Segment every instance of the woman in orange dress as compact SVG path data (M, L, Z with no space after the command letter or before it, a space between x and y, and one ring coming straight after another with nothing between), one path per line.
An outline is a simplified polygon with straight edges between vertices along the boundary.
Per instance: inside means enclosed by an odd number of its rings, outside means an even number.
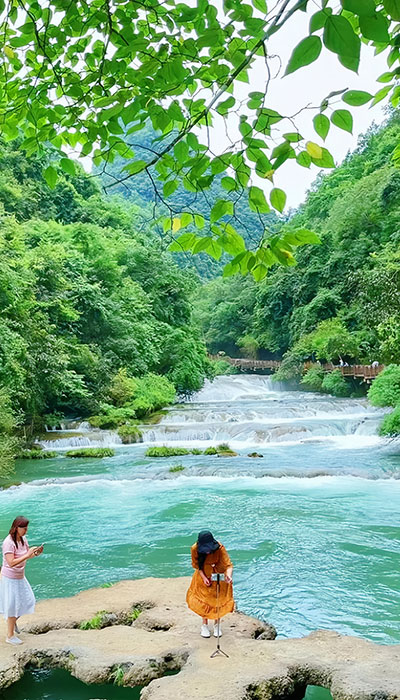
M215 539L210 531L205 530L199 533L197 541L191 548L192 565L195 570L186 598L187 603L189 608L202 617L201 637L210 637L210 631L208 627L208 619L215 620L214 627L214 636L221 636L221 627L220 618L234 610L232 579L233 566L225 547ZM225 573L225 580L220 580L219 602L218 609L216 600L217 582L210 579L213 573Z

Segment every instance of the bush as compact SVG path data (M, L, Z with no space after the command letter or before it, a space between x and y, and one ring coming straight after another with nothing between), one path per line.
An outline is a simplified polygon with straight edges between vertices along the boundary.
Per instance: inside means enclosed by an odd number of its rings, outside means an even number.
M379 434L383 436L396 436L400 435L400 404L395 407L393 411L384 417L379 429Z
M130 405L135 411L139 419L166 406L171 404L175 401L176 395L175 388L171 381L164 376L149 373L137 381L138 384L134 399Z
M99 458L110 457L114 456L115 452L112 448L82 448L75 450L70 450L65 453L67 457L78 458Z
M167 447L152 447L148 448L145 454L146 457L162 457L181 456L191 454L191 452L189 449L176 447Z
M112 380L108 392L108 396L113 404L118 407L121 407L133 400L138 387L138 381L135 379L128 376L126 368L124 368L119 370Z
M376 406L396 406L400 401L400 365L391 364L386 367L374 380L368 392L368 397L372 404Z
M107 429L115 429L124 424L128 421L134 419L136 416L135 410L131 406L116 408L108 404L103 404L100 409L104 412L99 415L92 416L87 419L90 425L96 428Z
M121 439L123 444L131 444L143 441L142 440L142 433L140 429L136 425L132 424L126 424L119 427L117 432Z
M322 385L322 391L333 395L339 397L349 396L350 392L350 388L346 382L340 370L335 370L331 372L326 374L323 380Z
M301 380L301 384L311 391L321 391L325 373L323 371L319 366L311 366L307 371Z
M215 455L224 456L237 456L237 453L232 450L227 443L223 443L215 447L211 447L207 448L204 452L205 455L209 455L211 456Z
M50 459L58 457L58 453L55 451L45 451L41 449L33 448L35 449L23 449L18 452L16 456L17 459Z

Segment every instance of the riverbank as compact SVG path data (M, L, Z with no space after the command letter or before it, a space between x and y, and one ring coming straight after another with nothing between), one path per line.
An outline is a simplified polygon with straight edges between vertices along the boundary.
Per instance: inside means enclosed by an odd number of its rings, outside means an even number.
M173 579L146 579L120 582L110 587L85 591L71 598L44 600L38 603L36 614L21 619L23 646L12 649L0 641L0 688L8 686L19 679L28 665L65 668L85 683L104 683L112 681L118 671L121 684L128 686L149 685L142 691L141 700L170 700L174 698L219 700L224 697L233 700L302 697L308 685L318 685L330 689L334 699L365 700L382 697L394 700L400 697L400 645L382 646L361 639L321 630L300 639L274 640L275 631L272 626L237 612L224 618L221 646L230 658L209 658L217 643L213 637L205 640L199 636L199 618L188 610L185 603L185 595L190 579L184 577ZM100 612L108 614L108 626L102 629L78 629L81 624L93 619ZM132 621L129 617L133 610L139 611ZM0 631L3 637L5 630L3 620ZM164 675L175 670L175 675Z

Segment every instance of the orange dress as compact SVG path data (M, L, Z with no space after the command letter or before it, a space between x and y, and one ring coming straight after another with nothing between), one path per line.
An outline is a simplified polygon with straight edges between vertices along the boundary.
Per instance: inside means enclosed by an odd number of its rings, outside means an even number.
M213 581L209 587L205 585L201 577L198 567L198 560L197 543L191 547L192 566L195 569L190 586L187 592L186 601L190 609L199 615L214 620L220 618L234 610L233 590L233 586L223 581L220 582L219 604L219 612L217 611L216 600L216 589L217 583ZM207 555L205 561L203 569L205 575L210 578L212 572L219 573L224 573L228 567L232 567L232 563L224 546L220 545L219 549ZM211 565L215 563L215 568Z

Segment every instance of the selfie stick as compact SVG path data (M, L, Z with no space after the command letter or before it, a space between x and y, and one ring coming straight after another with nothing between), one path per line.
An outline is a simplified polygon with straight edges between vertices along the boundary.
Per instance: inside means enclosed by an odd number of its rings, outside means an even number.
M210 655L210 658L213 658L218 655L222 655L229 658L229 655L224 652L220 647L220 627L219 606L219 602L220 584L221 576L224 577L224 574L217 573L213 575L217 576L216 577L216 594L217 612L218 616L217 621L217 628L218 632L217 641L217 647L215 651Z

